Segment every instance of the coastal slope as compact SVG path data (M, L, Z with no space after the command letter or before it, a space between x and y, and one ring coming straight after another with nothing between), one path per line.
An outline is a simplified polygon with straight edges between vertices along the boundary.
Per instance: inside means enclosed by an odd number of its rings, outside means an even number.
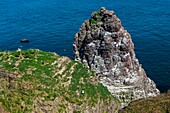
M73 47L74 50L75 60L81 62L96 72L97 76L99 77L102 84L107 87L110 92L120 100L123 106L125 106L132 101L142 98L147 98L147 97L159 95L159 91L156 87L155 83L149 78L147 76L145 72L135 55L134 49L134 45L131 37L129 33L124 28L121 23L120 19L115 15L114 11L110 11L102 7L101 9L93 13L92 14L90 19L84 22L80 28L80 31L75 35Z
M155 97L151 97L135 101L130 103L128 107L126 107L118 112L121 113L170 113L170 91L166 92L168 93L164 93L159 95Z
M94 112L101 113L106 112L113 113L118 111L119 105L119 101L114 97L111 94L101 83L99 83L98 79L93 71L90 71L88 67L81 64L81 63L71 60L67 57L62 57L54 53L46 52L43 51L30 49L31 50L20 50L12 52L8 51L1 51L0 54L0 113L26 113L57 113L70 112L68 113L85 112L90 113Z

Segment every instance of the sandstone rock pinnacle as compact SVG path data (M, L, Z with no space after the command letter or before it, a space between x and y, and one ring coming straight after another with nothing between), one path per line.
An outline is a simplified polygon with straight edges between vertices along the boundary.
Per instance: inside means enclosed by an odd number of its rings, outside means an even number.
M139 63L139 62L135 55L134 49L134 45L132 41L131 35L125 30L121 23L120 19L115 15L114 11L110 11L102 7L101 9L93 13L92 14L90 20L85 21L82 25L79 32L75 35L73 47L75 56L75 60L79 61L86 65L91 69L95 71L100 80L101 83L108 88L109 91L120 100L123 106L127 105L131 101L152 96L156 96L160 93L155 84L150 78L148 78L144 70Z

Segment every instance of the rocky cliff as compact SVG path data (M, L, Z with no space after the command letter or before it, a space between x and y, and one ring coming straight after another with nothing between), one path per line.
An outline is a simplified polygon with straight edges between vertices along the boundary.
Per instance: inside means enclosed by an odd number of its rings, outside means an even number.
M98 11L92 13L91 18L83 23L78 33L76 33L73 46L75 56L75 60L83 63L96 72L96 73L99 78L101 83L108 88L109 91L121 101L123 106L126 105L133 100L135 100L152 96L155 96L159 94L159 90L156 87L155 83L149 78L147 76L144 70L139 63L138 59L135 56L134 49L134 45L132 39L130 35L123 27L119 18L118 19L113 11L109 11L103 7Z

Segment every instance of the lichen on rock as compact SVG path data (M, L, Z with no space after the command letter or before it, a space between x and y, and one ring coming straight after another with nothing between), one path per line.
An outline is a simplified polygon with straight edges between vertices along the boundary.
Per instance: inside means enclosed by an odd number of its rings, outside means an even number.
M74 50L75 60L83 63L91 69L95 71L99 78L101 83L108 88L108 90L122 102L122 106L126 106L130 101L152 96L156 96L160 93L155 84L150 78L148 78L145 72L135 55L134 49L134 45L132 41L131 35L124 29L119 18L115 15L114 11L109 11L103 7L98 11L92 13L91 18L83 23L81 27L79 32L75 35L73 47Z

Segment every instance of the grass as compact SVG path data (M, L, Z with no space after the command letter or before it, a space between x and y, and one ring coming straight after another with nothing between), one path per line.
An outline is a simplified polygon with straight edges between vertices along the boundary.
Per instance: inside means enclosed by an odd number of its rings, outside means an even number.
M98 80L93 71L91 71L85 66L78 62L73 61L68 58L59 56L53 53L30 49L31 50L13 51L15 52L3 51L0 52L0 103L2 103L3 108L12 113L35 112L45 111L47 112L52 109L55 112L62 112L70 110L74 112L81 112L86 109L88 105L89 109L94 108L98 104L102 102L104 111L105 110L106 112L109 105L109 103L115 102L115 105L119 105L118 101L114 98L104 86L98 82Z
M125 108L118 112L121 113L170 113L170 92L166 92L168 93L162 94L156 97L152 97L144 99L139 100L132 102L129 106Z
M103 17L99 14L101 13L99 9L98 11L92 13L92 18L90 20L91 23L96 25L97 24L101 22L102 18Z

